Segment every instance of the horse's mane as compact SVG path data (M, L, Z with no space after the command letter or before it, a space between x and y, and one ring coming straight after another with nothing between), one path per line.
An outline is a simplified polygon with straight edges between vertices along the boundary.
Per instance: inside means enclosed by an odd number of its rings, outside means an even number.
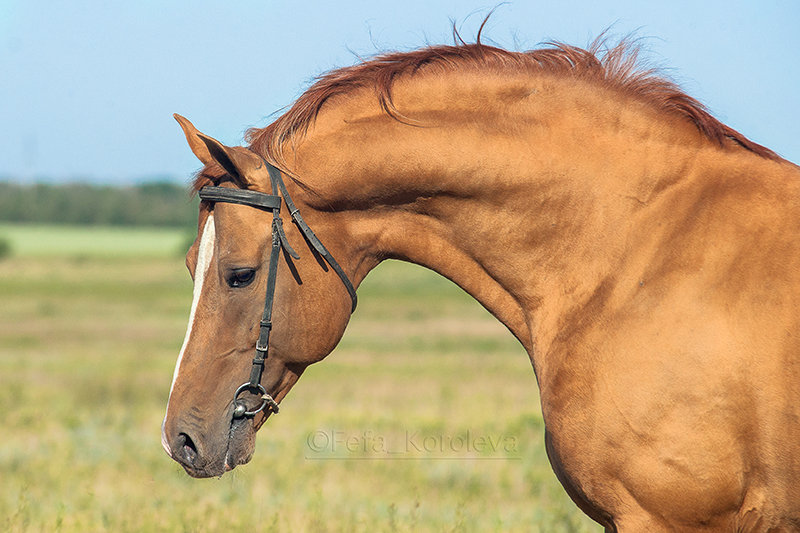
M313 123L325 104L334 97L362 88L374 88L380 106L389 115L402 120L402 114L395 108L392 98L392 86L400 76L412 76L422 70L437 69L442 72L469 69L541 73L585 79L622 92L675 116L682 117L692 123L709 139L721 145L729 140L762 157L778 159L777 155L714 118L702 103L687 95L677 84L663 76L655 69L642 67L639 60L639 47L627 39L609 47L607 39L600 37L586 49L552 41L541 48L523 52L514 52L481 43L468 44L463 41L455 45L431 46L408 52L386 53L352 66L336 69L320 76L296 101L288 111L265 128L250 128L245 136L251 148L285 171L284 146L302 137ZM201 171L197 182L206 174Z

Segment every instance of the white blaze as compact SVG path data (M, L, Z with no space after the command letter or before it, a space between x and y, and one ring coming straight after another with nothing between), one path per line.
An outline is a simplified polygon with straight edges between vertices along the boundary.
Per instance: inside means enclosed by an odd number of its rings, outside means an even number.
M213 253L215 238L215 227L213 219L213 214L210 213L205 224L199 247L193 289L193 299L187 328L183 343L177 361L170 390L170 398L176 381L179 374L181 363L191 335L195 318L196 311L202 291L206 275L210 266ZM166 421L166 416L162 428L162 444L166 451L171 454L164 430L164 425Z

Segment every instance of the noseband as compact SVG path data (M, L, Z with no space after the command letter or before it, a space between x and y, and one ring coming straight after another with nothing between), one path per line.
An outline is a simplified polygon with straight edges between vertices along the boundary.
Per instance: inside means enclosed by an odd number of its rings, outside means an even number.
M288 192L279 169L262 159L270 176L272 195L255 191L209 186L200 189L199 195L202 200L209 202L223 202L244 205L263 210L271 210L273 215L272 226L272 244L268 267L267 284L265 303L260 323L259 335L255 348L255 355L249 381L238 387L233 396L235 406L232 418L252 417L268 406L272 412L278 413L279 406L261 383L261 379L269 347L269 338L272 327L272 311L276 282L278 261L281 249L297 260L300 257L287 241L280 215L281 197L285 203L292 219L311 247L318 253L340 278L352 301L351 313L355 310L357 303L357 295L353 285L341 267L303 219ZM261 406L254 410L248 410L246 404L238 398L244 391L257 392L262 400Z

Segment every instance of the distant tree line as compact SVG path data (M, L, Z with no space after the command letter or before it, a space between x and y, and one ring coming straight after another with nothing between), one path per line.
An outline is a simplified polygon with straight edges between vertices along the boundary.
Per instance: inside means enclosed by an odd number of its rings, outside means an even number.
M133 186L105 186L85 184L44 184L24 185L0 181L0 222L10 222L123 226L132 225L153 226L192 227L196 224L198 199L190 195L187 187L167 182L146 183Z

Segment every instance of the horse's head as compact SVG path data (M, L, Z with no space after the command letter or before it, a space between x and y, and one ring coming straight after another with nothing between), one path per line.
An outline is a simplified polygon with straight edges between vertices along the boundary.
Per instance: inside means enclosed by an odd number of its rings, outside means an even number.
M239 386L249 381L264 308L273 238L273 213L269 210L231 203L203 201L200 206L197 238L187 254L186 264L194 280L193 298L188 327L176 366L165 419L162 428L162 442L169 455L195 477L217 476L252 458L256 433L272 410L269 406L254 415L242 416L235 409L254 411L263 403L255 387L246 387L236 402L234 396ZM288 241L301 255L296 260L283 248L278 256L269 350L260 383L279 403L308 365L325 357L340 339L350 315L351 303L339 277L329 269L295 224L286 223L285 230ZM266 162L244 147L228 147L200 133L183 117L176 116L195 155L209 168L221 169L216 186L272 193ZM334 242L341 237L332 232L324 238Z

